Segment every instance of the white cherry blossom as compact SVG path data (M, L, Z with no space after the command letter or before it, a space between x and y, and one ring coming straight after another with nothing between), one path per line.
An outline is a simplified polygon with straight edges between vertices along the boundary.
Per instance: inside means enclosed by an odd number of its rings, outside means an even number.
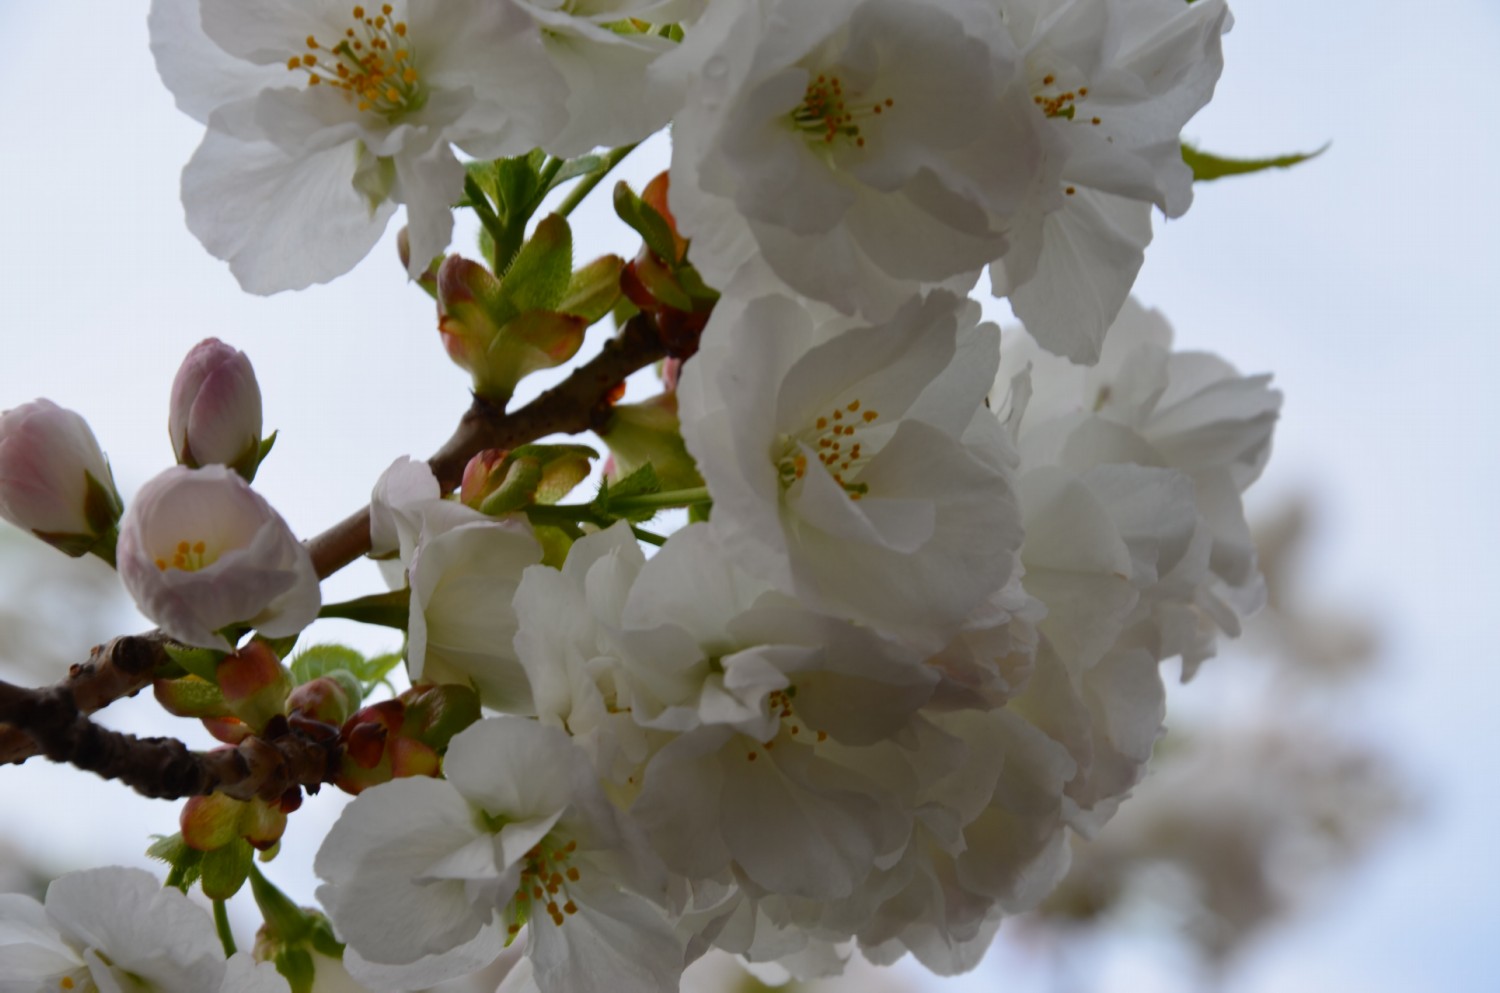
M1152 235L1150 208L1154 205L1170 218L1184 214L1192 200L1192 174L1181 158L1181 129L1208 102L1223 67L1221 36L1233 22L1223 0L1201 0L1190 5L1172 0L987 0L1002 13L1010 37L1021 52L1032 102L1058 146L1060 196L1034 198L1010 230L1010 245L989 269L995 295L1008 296L1015 311L1045 349L1086 364L1098 358L1100 343L1130 291Z
M43 904L21 894L0 894L0 993L71 991L75 993L118 993L125 990L143 993L288 993L289 987L269 964L257 964L244 952L225 960L210 917L175 888L165 888L147 872L117 866L69 873L51 882Z
M444 759L445 780L417 778L394 781L365 791L345 809L321 848L314 867L324 883L317 893L349 948L345 959L354 978L380 989L413 988L464 975L486 965L526 925L529 934L526 952L543 993L636 990L649 993L674 986L683 966L682 949L654 901L665 897L664 876L596 785L590 764L561 731L519 717L485 719L455 736Z
M689 34L682 51L664 59L657 71L664 78L691 77L688 98L675 126L670 202L681 230L693 239L692 260L713 284L723 286L741 265L758 256L793 289L847 312L884 320L921 287L951 281L966 289L985 265L1006 251L1013 219L1038 195L1059 197L1050 131L1032 106L1019 55L995 10L983 0L746 0L714 4Z
M293 5L275 0L154 0L149 24L158 69L183 110L207 125L206 137L184 171L182 189L188 226L210 252L226 261L245 290L265 294L327 281L351 269L373 247L399 203L407 205L411 273L417 276L447 247L453 223L450 207L461 195L464 169L450 145L482 158L521 154L554 136L566 122L562 83L544 52L531 18L513 3L482 0L400 0L367 6L332 0Z
M1020 532L1010 480L1008 444L989 417L976 418L998 356L998 330L978 321L978 306L940 291L904 306L891 320L872 327L840 320L822 320L796 299L776 292L735 301L726 296L704 334L701 351L684 369L680 393L684 436L715 501L712 523L741 567L817 608L861 622L935 652L953 636L972 609L1011 578Z

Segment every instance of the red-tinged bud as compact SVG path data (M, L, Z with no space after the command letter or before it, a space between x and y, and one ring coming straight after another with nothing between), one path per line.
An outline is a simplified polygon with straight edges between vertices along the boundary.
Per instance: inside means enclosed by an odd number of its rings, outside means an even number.
M294 688L286 700L288 714L300 714L302 717L338 727L343 725L357 708L361 700L362 688L356 678L345 670L335 670Z
M400 698L406 703L406 724L403 730L403 740L416 740L439 752L444 751L453 736L478 721L481 715L478 695L470 686L456 684L445 684L414 687L404 692Z
M584 316L521 307L484 266L458 256L447 257L438 272L439 330L450 358L472 375L474 393L502 407L508 402L519 380L535 371L554 367L571 359L581 345L589 320ZM546 233L540 227L533 241Z
M229 716L229 711L220 689L213 683L194 675L176 679L156 679L153 683L153 694L162 708L175 716L194 718L216 718Z
M237 718L231 716L218 718L204 718L202 722L206 730L216 739L226 744L237 745L254 734L254 729Z
M441 763L438 753L426 744L411 738L400 737L392 739L389 743L391 773L393 777L400 778L419 776L437 776Z
M503 480L508 449L488 449L479 452L471 458L465 468L460 488L460 500L464 504L477 509L484 499L500 485Z
M347 731L345 743L345 755L353 763L361 769L372 769L379 765L385 754L389 732L387 728L377 723L363 723L355 725Z
M564 444L560 445L526 445L509 452L491 450L477 454L466 467L460 497L464 503L486 514L497 515L512 512L533 504L552 504L563 498L589 474L591 460L598 454L588 446Z
M215 674L229 712L259 732L273 716L285 713L288 696L292 688L291 675L267 644L253 640L240 652L226 657L219 664Z
M248 480L253 479L262 455L262 396L248 356L219 340L210 337L193 348L184 360L173 383L168 422L170 436L178 462L191 468L209 464L221 464L233 468Z
M670 172L664 171L653 178L642 191L641 199L659 213L670 228L676 253L673 262L684 261L689 243L681 236L669 205Z
M277 843L285 832L288 810L284 805L285 795L275 801L269 802L257 798L245 803L241 812L239 827L241 836L258 850L265 851ZM300 791L294 786L289 792L298 795L290 809L295 810L300 803Z
M289 814L299 809L303 801L303 795L300 787L294 786L287 789L278 800L277 805L283 814Z
M179 823L184 842L190 847L200 851L213 851L239 838L241 834L241 818L248 804L219 793L192 797L185 804L180 814Z

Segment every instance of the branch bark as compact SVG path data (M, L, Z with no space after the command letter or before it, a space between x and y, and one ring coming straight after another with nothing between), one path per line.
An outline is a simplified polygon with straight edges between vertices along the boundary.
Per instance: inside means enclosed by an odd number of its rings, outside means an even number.
M88 662L73 667L66 679L43 691L8 690L36 695L12 700L13 708L0 707L0 765L19 763L38 753L125 781L143 793L157 781L135 777L136 757L145 755L173 770L171 784L158 783L182 796L219 789L237 798L246 781L215 756L240 752L193 753L172 739L141 739L96 727L86 716L149 685L155 668L167 661L165 646L169 640L160 630L141 635L120 637L92 651ZM445 494L458 486L468 460L483 449L516 447L553 433L574 434L599 426L608 412L612 393L630 374L668 355L655 321L646 313L629 320L618 336L606 343L600 354L576 370L561 383L510 414L477 397L451 437L428 461ZM306 542L318 577L326 579L370 550L368 505ZM65 699L78 718L65 726L55 723L61 710L48 711L48 741L35 738L39 716L25 708L44 705L63 709ZM86 767L70 757L69 748L83 752L101 768ZM219 785L199 790L201 774Z
M340 747L336 741L316 742L297 734L282 719L266 737L249 737L238 746L204 753L193 752L175 738L144 738L103 728L81 711L66 684L35 690L25 689L0 681L0 719L24 728L40 752L53 761L66 762L107 779L119 780L147 797L177 799L219 791L241 801L256 797L273 802L295 786L315 791L339 771Z

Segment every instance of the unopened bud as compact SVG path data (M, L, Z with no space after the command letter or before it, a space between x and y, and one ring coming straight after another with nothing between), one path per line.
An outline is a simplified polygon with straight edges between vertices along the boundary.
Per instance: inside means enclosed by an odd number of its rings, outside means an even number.
M260 641L252 641L238 653L227 656L219 663L216 673L217 682L229 712L256 731L262 730L271 718L286 713L287 700L292 687L290 674L267 644Z
M104 455L87 423L80 415L41 398L0 414L0 516L74 557L93 552L113 564L116 526L123 509Z
M392 778L401 778L419 776L436 776L441 766L441 761L437 752L429 746L414 739L403 737L391 739L389 745L390 765Z
M254 372L247 355L212 337L194 347L184 360L173 383L168 425L173 448L179 463L194 468L211 463L229 466L251 481L261 458L262 398Z
M221 848L240 837L240 819L246 803L219 793L188 798L180 814L179 821L183 840L189 847L206 852Z
M476 394L498 405L507 404L519 380L537 370L555 367L571 359L580 347L588 322L583 316L540 310L518 310L514 301L501 292L501 284L484 266L456 255L445 258L437 277L440 333L446 350L455 363L470 372Z
M405 725L402 730L403 737L416 740L440 752L446 749L453 736L478 721L481 715L478 695L470 686L457 684L445 684L413 687L402 694L400 698L406 705Z
M356 709L361 700L362 688L356 678L346 670L334 670L295 688L286 699L287 714L299 712L304 717L337 727L342 726Z
M589 474L590 460L598 454L587 446L565 444L561 445L526 445L509 452L490 450L478 453L466 467L460 492L462 502L486 514L495 515L511 512L536 503L550 504L559 501Z

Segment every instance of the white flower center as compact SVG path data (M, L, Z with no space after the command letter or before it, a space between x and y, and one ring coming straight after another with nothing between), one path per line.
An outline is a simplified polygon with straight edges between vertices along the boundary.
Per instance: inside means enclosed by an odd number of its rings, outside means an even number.
M859 122L878 116L895 105L892 98L863 103L852 95L846 96L839 75L820 74L807 85L803 99L790 113L794 127L805 134L810 141L832 144L839 139L862 148L866 143Z
M156 557L155 563L159 570L163 572L170 568L188 572L198 571L212 564L220 556L217 551L209 552L204 541L179 541L169 561L163 557Z
M784 490L803 477L807 470L807 459L799 447L800 441L815 450L817 458L837 483L845 489L851 500L859 500L869 489L864 483L849 484L845 478L865 463L870 456L859 441L853 440L859 429L876 421L879 416L877 411L862 408L862 401L855 399L842 406L833 408L798 435L784 435L779 439L782 454L777 462L778 475Z
M359 110L372 112L392 121L423 106L427 98L407 35L407 23L392 19L393 7L386 3L379 14L369 15L363 6L352 7L353 24L345 30L344 37L331 45L324 45L312 34L305 39L309 53L291 56L287 62L288 70L306 72L309 86L327 85L342 90L349 101L356 102Z
M780 720L777 735L768 741L759 742L759 750L752 744L746 751L746 761L752 763L757 761L762 751L769 752L774 749L778 741L784 739L791 743L809 744L825 742L829 736L826 732L812 730L796 716L792 705L796 694L796 687L792 686L784 690L772 691L768 697L768 707Z
M1089 96L1089 89L1085 84L1069 90L1059 86L1056 75L1048 72L1042 79L1039 86L1034 89L1033 102L1048 118L1058 118L1086 123L1096 127L1103 122L1099 115L1085 118L1079 116L1078 102Z
M581 871L569 862L577 847L577 841L569 841L564 845L558 845L548 837L531 849L525 856L520 883L511 906L508 934L513 938L535 911L537 905L542 905L556 926L563 925L567 916L577 913L578 908L569 893L569 884L581 880Z

